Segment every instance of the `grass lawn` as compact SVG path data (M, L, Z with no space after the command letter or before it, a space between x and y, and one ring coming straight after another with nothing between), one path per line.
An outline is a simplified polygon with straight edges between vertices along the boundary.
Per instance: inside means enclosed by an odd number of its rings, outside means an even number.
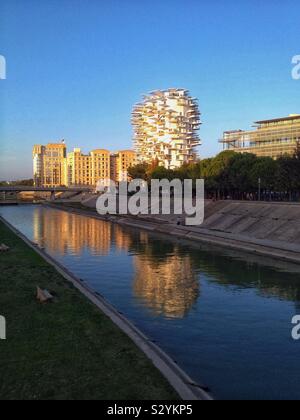
M116 326L38 255L4 225L0 221L0 243L4 243L11 248L9 252L0 254L0 315L5 316L7 321L7 340L0 340L0 400L18 399L119 399L123 400L148 399L152 400L163 399L178 399L177 395L161 375L129 338L119 330ZM55 293L56 297L55 302L43 305L36 301L36 285Z

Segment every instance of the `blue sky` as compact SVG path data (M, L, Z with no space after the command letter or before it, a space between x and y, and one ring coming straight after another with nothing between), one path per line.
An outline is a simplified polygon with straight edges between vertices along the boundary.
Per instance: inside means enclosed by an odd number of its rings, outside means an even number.
M192 95L198 97L203 121L200 133L203 144L199 151L202 157L214 155L221 149L218 140L224 130L248 127L256 120L300 112L300 82L291 79L292 57L300 53L300 0L184 0L0 0L0 52L7 60L7 80L0 80L0 179L12 179L32 176L31 151L33 143L45 143L65 138L70 149L78 145L85 151L99 147L115 150L132 146L130 115L133 105L140 100L143 94L155 89L174 87L188 88Z

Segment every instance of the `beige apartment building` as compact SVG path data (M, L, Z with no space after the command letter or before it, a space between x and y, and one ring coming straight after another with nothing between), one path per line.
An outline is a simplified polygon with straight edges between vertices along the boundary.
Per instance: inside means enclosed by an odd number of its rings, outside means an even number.
M128 168L136 164L136 156L135 152L128 150L118 152L111 154L108 150L102 149L96 149L87 154L82 153L81 148L76 148L68 154L65 143L59 144L48 144L47 146L35 145L33 149L33 160L34 182L35 186L53 187L64 186L96 186L98 181L111 179L118 182L128 179Z
M103 180L110 179L110 152L104 149L97 149L91 152L91 185L96 185L99 180Z
M300 143L300 115L296 114L289 115L291 116L281 118L259 121L255 122L254 128L256 129L247 131L240 130L228 131L224 132L223 139L219 141L223 144L225 150L232 150L242 153L252 153L258 156L265 157L271 157L277 160L280 156L287 155L293 155Z
M66 146L63 142L58 144L50 143L45 146L39 145L35 145L33 149L33 170L34 182L35 186L55 187L65 185L65 172L66 168L65 164L67 149L66 151Z
M121 151L111 154L110 163L110 168L111 179L117 182L127 181L129 180L128 169L129 168L137 164L137 157L135 152L131 150L125 150Z
M64 185L71 186L95 186L99 180L108 179L110 178L110 151L99 149L93 151L87 155L83 154L80 148L75 148L73 152L67 154L67 179Z
M91 185L91 162L90 155L83 154L80 148L75 148L72 152L67 154L67 175L66 186L86 186Z

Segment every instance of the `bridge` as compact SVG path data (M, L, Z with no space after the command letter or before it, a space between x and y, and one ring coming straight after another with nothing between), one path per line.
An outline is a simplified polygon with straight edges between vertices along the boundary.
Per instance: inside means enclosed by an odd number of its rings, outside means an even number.
M92 192L96 189L90 186L76 187L45 187L23 186L0 186L0 194L2 195L2 199L0 199L0 204L12 203L12 201L7 199L7 194L15 194L27 192L32 193L38 192L45 193L50 193L50 199L55 200L56 193L72 193L76 194L88 192Z
M9 193L16 192L14 193L23 192L48 192L52 193L67 192L81 193L82 192L91 192L95 190L95 187L90 186L76 187L44 187L22 186L0 186L0 192L4 193L8 192Z

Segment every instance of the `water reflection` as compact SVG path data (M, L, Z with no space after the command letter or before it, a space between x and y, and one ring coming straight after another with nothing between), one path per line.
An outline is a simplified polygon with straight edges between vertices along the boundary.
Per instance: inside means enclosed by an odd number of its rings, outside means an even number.
M205 251L200 255L196 252L191 252L190 256L193 262L194 267L209 274L214 274L210 277L210 281L226 288L247 289L252 289L256 291L257 295L269 298L276 298L281 300L295 302L297 307L300 300L300 266L264 258L249 254L240 254L237 252L231 251L228 255L215 252L209 252Z
M188 256L181 256L177 254L175 249L174 255L166 257L163 261L150 261L146 258L142 256L135 257L134 262L135 270L134 287L133 285L135 295L146 302L151 309L158 315L163 315L170 318L183 318L189 311L199 296L199 286L198 279L193 269L192 262Z
M293 272L282 275L280 269L276 270L271 267L261 265L262 258L248 255L246 263L244 257L235 252L225 255L204 246L186 243L184 247L177 241L157 237L146 232L129 230L121 226L65 212L44 209L36 207L33 213L33 223L34 241L47 248L50 253L80 256L87 250L94 256L107 256L112 250L132 254L134 271L133 282L133 293L138 298L150 309L158 315L163 315L170 318L182 318L187 315L200 296L200 288L201 272L210 277L210 281L227 288L246 289L255 289L257 294L266 297L274 297L295 302L297 307L300 300L300 286L299 279ZM285 267L284 263L277 262L277 268Z
M36 208L33 214L34 241L41 246L47 246L48 252L59 253L66 256L70 251L74 255L81 256L87 247L93 255L108 255L112 238L111 226L105 223L100 222L96 219L80 217L66 212L51 211L51 216L40 208Z
M94 255L106 256L113 245L117 251L133 253L134 278L133 291L136 297L144 301L147 306L158 315L175 318L180 318L185 316L197 299L199 294L199 285L197 276L195 272L191 258L187 255L181 255L178 248L172 244L167 244L162 248L163 243L151 242L147 233L140 232L133 235L120 226L100 221L95 219L83 217L65 212L52 212L51 216L37 207L33 215L34 241L41 246L47 246L47 250L52 253L65 255L71 252L75 256L81 256L87 248Z
M276 260L195 243L127 228L86 217L34 206L16 208L0 208L0 213L25 234L46 248L48 252L105 297L152 339L158 342L195 380L208 385L217 398L228 399L299 399L300 387L299 343L291 340L291 318L300 311L300 267Z

